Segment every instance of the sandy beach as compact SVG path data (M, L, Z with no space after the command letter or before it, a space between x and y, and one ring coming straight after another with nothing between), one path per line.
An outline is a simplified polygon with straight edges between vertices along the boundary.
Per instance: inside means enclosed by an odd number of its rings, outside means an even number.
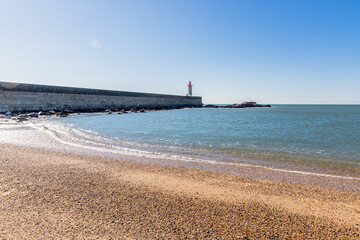
M205 0L175 1L120 0L102 1L0 0L0 240L167 239L314 240L360 240L360 1L246 0L210 1Z
M0 167L0 239L200 239L360 239L360 196L358 192L347 191L303 184L248 178L193 169L132 162L109 158L83 155L43 149L21 147L7 144L1 144Z

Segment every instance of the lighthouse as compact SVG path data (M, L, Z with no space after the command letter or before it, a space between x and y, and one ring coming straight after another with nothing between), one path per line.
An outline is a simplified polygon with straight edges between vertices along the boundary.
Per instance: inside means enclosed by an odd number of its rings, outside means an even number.
M192 96L192 86L193 86L191 82L192 81L189 81L188 88L188 94L186 95L191 96Z

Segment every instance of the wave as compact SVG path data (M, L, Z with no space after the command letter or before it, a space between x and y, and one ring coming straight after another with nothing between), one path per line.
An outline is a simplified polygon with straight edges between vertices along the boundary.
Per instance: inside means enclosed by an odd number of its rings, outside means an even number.
M313 176L343 179L350 180L360 180L360 178L356 177L312 172L293 170L272 167L261 165L243 163L218 161L193 157L181 156L177 155L136 149L134 144L140 146L142 144L131 142L121 141L102 137L96 132L85 129L75 129L72 125L50 121L35 121L33 122L26 123L27 126L40 132L50 137L59 143L64 144L77 149L85 150L100 153L106 153L118 155L124 155L149 158L154 159L161 159L197 163L216 165L225 165L243 167L262 168L271 171ZM120 146L122 145L133 145L135 148Z

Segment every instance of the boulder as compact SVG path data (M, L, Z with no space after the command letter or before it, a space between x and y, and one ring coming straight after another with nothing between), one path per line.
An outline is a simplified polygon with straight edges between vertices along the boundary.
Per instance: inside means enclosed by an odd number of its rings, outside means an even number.
M31 113L27 114L28 117L37 118L39 117L38 113Z
M21 118L28 118L28 114L19 114L18 117Z
M39 116L50 115L50 113L46 111L40 111L38 114Z
M63 109L63 112L69 114L74 113L74 111L69 109L65 109L64 111Z
M28 121L28 118L22 117L18 117L20 118L17 118L18 123L19 122Z

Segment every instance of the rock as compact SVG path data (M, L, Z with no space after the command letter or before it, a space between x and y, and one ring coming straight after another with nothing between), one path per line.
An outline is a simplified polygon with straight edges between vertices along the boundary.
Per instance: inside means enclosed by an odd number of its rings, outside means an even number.
M112 109L106 109L104 112L108 114L111 114L115 111Z
M45 111L40 111L38 114L39 116L50 115L50 113Z
M257 104L256 102L244 102L240 104L236 103L231 105L220 106L216 105L206 105L203 107L212 108L243 108L260 107L270 107L272 106L268 104L266 105Z
M241 103L241 106L246 107L260 107L260 105L259 105L255 102L245 102Z
M38 118L39 114L38 116L38 113L30 113L26 116L34 118Z
M210 104L211 105L206 105L203 107L208 108L219 108L219 106Z
M9 111L4 114L5 116L9 116L13 113Z
M28 118L23 117L19 117L18 119L17 117L18 122L28 121Z
M72 110L66 109L62 112L69 114L74 113L74 111Z

